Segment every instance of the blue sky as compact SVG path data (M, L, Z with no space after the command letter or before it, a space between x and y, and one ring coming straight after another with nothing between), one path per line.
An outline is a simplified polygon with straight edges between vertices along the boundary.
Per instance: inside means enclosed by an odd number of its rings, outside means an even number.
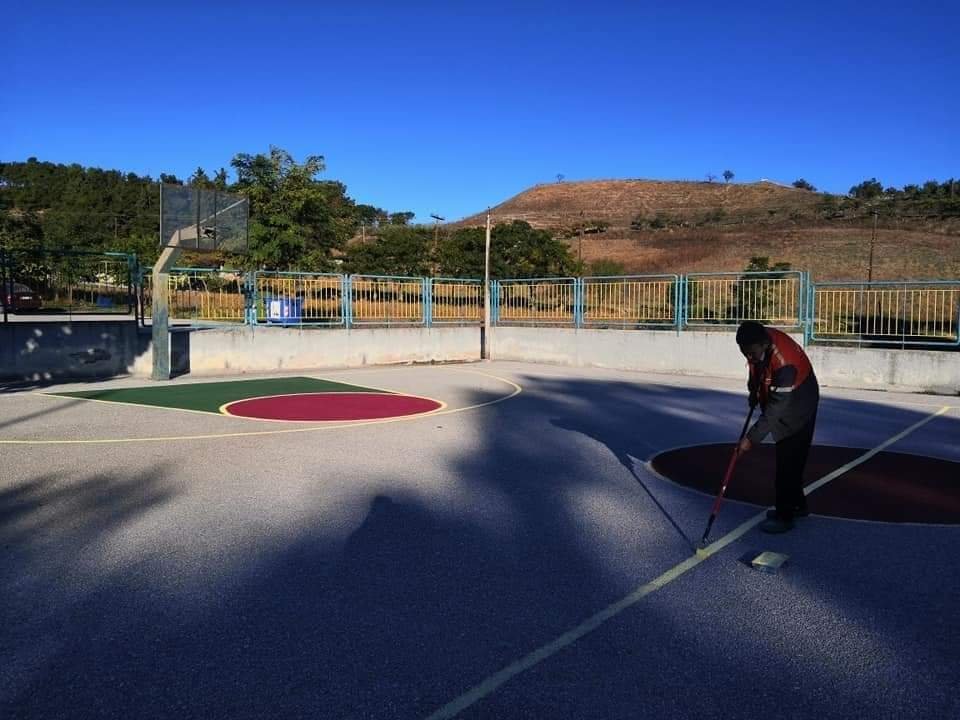
M610 178L699 179L731 168L738 181L807 179L818 187L839 193L873 175L887 186L960 176L960 7L959 3L537 2L258 2L20 2L7 14L0 59L7 71L0 75L0 161L37 158L159 175L162 171L187 177L198 164L213 172L238 152L260 152L275 144L299 157L317 153L327 158L327 177L345 182L352 198L393 210L414 210L421 221L436 212L453 220L492 205L540 181Z

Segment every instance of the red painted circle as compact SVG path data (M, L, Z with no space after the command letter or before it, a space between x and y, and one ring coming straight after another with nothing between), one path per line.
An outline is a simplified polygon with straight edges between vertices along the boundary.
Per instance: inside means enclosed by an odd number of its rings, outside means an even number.
M937 458L883 451L850 469L808 497L809 512L818 515L875 521L949 524L960 524L960 490L956 481L960 474L960 463ZM674 449L661 453L652 459L653 468L662 475L678 483L701 491L711 496L716 494L732 451L731 444L712 444ZM726 497L766 507L774 504L774 478L776 471L775 445L763 444L738 459ZM804 476L804 484L808 484L863 456L865 449L813 445Z
M237 401L229 404L225 409L230 415L258 419L294 421L338 421L378 419L414 415L429 412L442 407L441 403L431 399L395 394L361 393L303 393L301 394L263 397Z

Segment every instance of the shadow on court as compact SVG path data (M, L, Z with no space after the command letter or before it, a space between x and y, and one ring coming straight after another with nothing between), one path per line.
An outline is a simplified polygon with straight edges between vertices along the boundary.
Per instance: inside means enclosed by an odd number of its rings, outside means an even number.
M666 447L735 437L745 409L743 397L700 389L530 377L519 397L467 415L477 443L446 461L444 471L455 479L456 497L405 492L405 480L421 471L420 456L445 449L425 444L398 458L393 476L365 477L363 457L381 451L354 433L356 486L365 494L365 516L345 540L333 538L322 521L257 545L258 552L225 555L217 573L196 573L195 556L216 557L218 528L210 527L181 555L159 557L137 542L137 526L156 515L179 533L176 484L191 481L160 465L142 477L107 474L73 479L46 475L0 490L3 598L0 662L0 709L7 717L422 718L518 658L536 649L689 556L676 527L696 535L707 515L710 500L643 474L634 462ZM707 585L697 569L463 711L468 718L781 716L785 701L803 717L949 717L957 703L946 673L958 663L956 614L946 606L960 589L960 573L947 567L931 582L928 565L909 547L884 560L892 578L865 564L849 571L803 563L802 572L759 582L728 553L709 560ZM820 423L871 417L870 431L851 428L848 436L871 447L926 415L853 401L827 401ZM865 658L853 637L866 627L900 654ZM808 653L807 639L830 635L832 658ZM801 538L825 558L840 548L823 546L812 526ZM957 436L959 422L944 418L943 446ZM715 623L697 624L704 607L717 614ZM947 545L947 534L927 538L934 548ZM316 470L315 494L322 497L324 476ZM217 503L236 502L225 485ZM732 507L723 522L732 522L744 510Z

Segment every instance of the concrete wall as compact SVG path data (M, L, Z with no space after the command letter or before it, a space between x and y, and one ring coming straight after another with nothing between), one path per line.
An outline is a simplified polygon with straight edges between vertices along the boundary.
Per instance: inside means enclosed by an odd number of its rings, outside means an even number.
M480 356L480 329L475 327L324 329L308 329L265 327L235 327L173 332L171 367L195 374L213 374L231 372L264 372L416 362L477 360ZM138 359L131 369L134 374L149 375L152 360L148 355ZM188 356L188 367L184 367L184 353Z
M480 353L480 328L472 327L322 329L228 327L172 330L172 365L177 371L195 374L250 373L414 362L479 360ZM550 328L499 327L492 330L491 356L495 359L613 368L638 371L744 378L745 369L730 332L609 330ZM149 329L138 329L133 321L23 322L0 324L0 379L33 381L103 377L128 373L149 378L152 361ZM960 352L813 346L807 349L822 384L829 386L960 394Z
M493 359L556 363L575 366L590 366L652 372L742 378L745 371L745 361L737 350L732 333L724 332L677 331L606 330L555 328L496 327L493 331L491 350ZM802 336L796 334L795 339L802 342Z
M475 327L320 329L228 327L199 329L175 328L171 331L171 366L175 373L201 374L263 372L415 362L479 360L480 354L480 329ZM45 380L99 378L125 374L149 377L152 369L152 346L149 328L139 330L135 322L98 321L92 322L23 322L0 324L0 380Z
M806 349L819 377L824 378L824 383L839 387L885 390L893 388L909 392L928 392L942 394L960 394L960 352L944 352L934 351L844 347L827 347L814 345Z
M744 361L737 351L732 334L727 332L674 331L602 330L555 328L498 327L493 330L491 354L494 359L554 363L573 366L591 366L640 371L738 378L745 378ZM912 392L960 393L960 352L940 352L913 350L811 346L808 351L822 385L848 388L898 390ZM793 335L799 343L802 336Z
M138 356L148 352L150 337L139 332L135 320L123 321L58 321L34 322L22 321L0 324L0 379L37 381L63 379L81 379L105 377L125 373Z

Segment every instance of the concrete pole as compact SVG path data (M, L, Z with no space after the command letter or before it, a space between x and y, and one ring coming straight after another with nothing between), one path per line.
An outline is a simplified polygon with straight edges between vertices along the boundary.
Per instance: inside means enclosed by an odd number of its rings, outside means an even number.
M181 253L181 249L177 247L165 247L153 269L152 278L152 379L157 380L169 380L171 376L169 318L169 291L168 284L169 272L174 266Z

